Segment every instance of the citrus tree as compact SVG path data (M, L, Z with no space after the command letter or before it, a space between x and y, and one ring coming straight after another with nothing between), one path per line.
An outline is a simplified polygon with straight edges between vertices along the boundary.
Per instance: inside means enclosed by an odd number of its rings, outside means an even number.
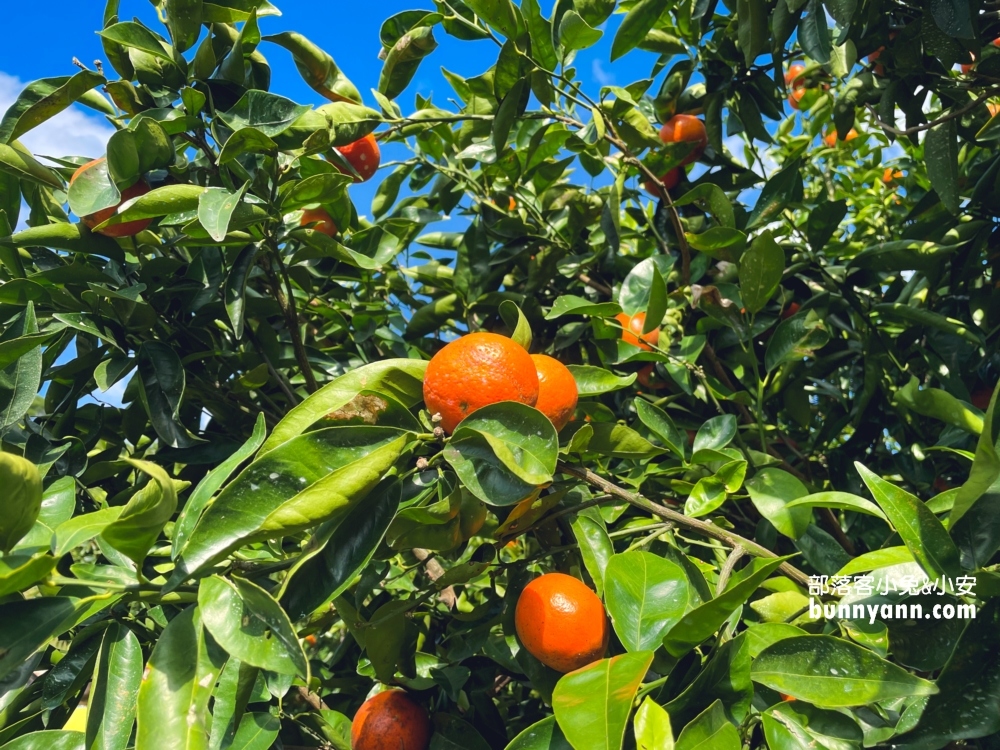
M100 29L105 63L30 84L0 121L0 749L386 748L503 750L717 748L997 747L1000 728L1000 419L993 419L998 376L1000 140L1000 20L992 4L959 0L694 0L556 0L438 0L387 19L379 33L384 66L377 90L361 93L328 52L280 24L267 0L158 0L161 30L130 20L109 0ZM104 154L31 155L17 139L75 102L102 112L115 127ZM443 71L454 92L438 101L405 95L413 76L441 42L494 48L497 63L473 78ZM612 58L645 59L649 78L590 91L573 62L607 34ZM289 55L317 97L299 104L272 90L266 56ZM372 206L354 206L351 185L375 177L384 144L406 144L408 156L381 170ZM101 395L126 382L120 404ZM462 231L434 231L446 216Z

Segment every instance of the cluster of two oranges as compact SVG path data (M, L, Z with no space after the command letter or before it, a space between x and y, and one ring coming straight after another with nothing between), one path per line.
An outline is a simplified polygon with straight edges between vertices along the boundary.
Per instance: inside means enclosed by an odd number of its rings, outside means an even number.
M353 170L353 174L335 160L331 162L339 171L352 177L356 183L366 181L376 174L380 161L379 145L372 133L354 142L336 149L340 156ZM148 193L152 189L141 176L138 181L121 191L119 203L80 218L83 224L93 230L113 216L121 205L128 201ZM331 237L337 234L338 229L328 212L319 207L302 211L301 226L310 226L318 231ZM102 228L96 231L101 234L115 238L133 237L146 229L153 219L146 218ZM70 187L83 175L90 170L101 166L107 159L103 157L81 165L70 178Z
M446 433L451 434L463 419L479 408L503 401L512 401L533 406L547 416L558 431L572 419L578 400L578 390L574 377L567 367L553 357L541 354L531 354L511 339L494 333L478 332L465 335L447 344L433 356L428 364L423 387L425 405Z
M642 181L643 187L651 194L662 199L664 190L671 190L676 187L684 173L684 167L700 158L708 145L707 131L704 122L696 116L687 114L677 114L664 123L659 132L660 139L664 144L681 143L692 143L692 150L685 156L680 165L669 170L659 178L663 188L649 180Z

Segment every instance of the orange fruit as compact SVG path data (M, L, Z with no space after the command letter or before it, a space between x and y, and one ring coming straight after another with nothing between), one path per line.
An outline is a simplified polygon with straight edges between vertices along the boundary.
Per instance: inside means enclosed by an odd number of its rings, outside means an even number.
M432 729L428 715L424 708L415 702L403 690L389 690L378 694L364 703L358 711L352 723L351 740L353 750L425 750L429 747Z
M337 235L338 229L332 218L327 211L321 208L303 210L300 222L300 226L304 226L313 224L312 229L328 236L333 237Z
M660 332L658 328L643 334L642 330L645 323L646 316L645 312L638 312L630 317L624 312L614 316L622 324L622 340L628 343L646 350L650 350L652 345L657 345Z
M873 64L873 70L875 75L881 77L885 75L885 69L883 64L875 62L879 59L881 53L885 48L883 45L866 57L869 64Z
M423 387L425 405L431 414L441 414L441 427L450 434L463 419L477 409L502 401L513 401L535 406L539 396L539 382L534 361L524 348L509 338L494 333L478 332L468 334L449 343L434 355L427 366Z
M975 66L976 62L976 55L970 52L971 62L969 63L959 65L963 75L969 75L972 70Z
M666 190L672 190L679 183L683 170L679 167L675 167L659 178ZM654 184L647 180L642 181L643 188L649 193L655 197L664 198L663 190L659 186Z
M651 390L659 390L669 388L669 383L660 380L653 363L649 363L640 368L637 374L637 381L645 388Z
M992 103L987 103L987 108L991 116L991 117L995 117L1000 111L1000 104L990 102Z
M794 89L802 87L804 84L804 79L801 74L806 70L804 66L800 64L792 64L785 74L784 78L786 86Z
M515 625L518 637L528 652L545 665L562 673L574 671L602 658L607 648L609 636L609 627L601 600L583 583L574 577L560 573L549 573L531 581L520 594L515 611Z
M997 38L992 41L993 46L1000 48L1000 38Z
M359 175L354 177L355 182L365 182L375 175L380 163L380 151L376 138L372 133L360 139L336 149L339 153ZM344 174L349 174L335 163L334 165Z
M81 217L81 222L91 230L106 221L114 215L118 207L129 200L150 192L150 186L141 179L121 192L121 201L115 206L106 208L89 215ZM151 223L152 219L142 219L100 229L96 233L115 238L132 237L145 230ZM70 186L86 171L104 162L106 158L102 157L81 166L75 171L70 180Z
M896 170L894 171L891 167L884 170L882 178L883 183L890 184L897 179L901 179L905 175L900 171Z
M682 161L682 165L694 162L702 155L708 143L708 138L706 128L702 120L692 115L679 114L674 116L663 125L659 134L661 139L664 143L685 142L697 144L695 149Z
M789 306L782 311L781 316L782 319L785 320L795 315L799 311L800 307L799 303L792 301Z
M558 432L572 419L578 400L578 390L575 379L567 367L555 358L542 354L530 355L535 365L539 383L539 392L535 407L548 417Z
M823 142L829 147L835 147L838 142L837 132L835 129L831 129L824 137ZM859 136L857 132L853 127L843 140L845 142L853 140Z

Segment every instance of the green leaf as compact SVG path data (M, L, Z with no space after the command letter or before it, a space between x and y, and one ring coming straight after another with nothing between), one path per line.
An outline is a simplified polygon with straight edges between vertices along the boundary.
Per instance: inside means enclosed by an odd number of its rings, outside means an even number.
M737 434L737 424L736 419L733 415L725 414L708 419L699 429L694 439L693 448L694 453L703 450L718 450L728 445Z
M499 311L501 316L506 324L512 331L511 338L526 350L530 350L532 341L532 335L530 325L526 317L517 304L510 300L505 300L500 304Z
M683 569L672 562L647 552L633 551L614 555L608 563L604 579L607 608L617 635L629 651L649 651L658 648L664 636L686 613L700 602Z
M175 524L172 539L172 559L176 557L188 540L198 521L202 512L210 500L237 468L252 455L263 444L266 434L266 425L264 414L260 413L257 418L251 437L234 453L211 470L198 484L187 500Z
M126 459L129 464L150 477L150 481L131 498L116 520L107 525L101 534L103 540L135 562L140 567L150 549L158 538L166 523L172 518L177 506L177 496L173 481L162 468L149 462L132 459Z
M904 546L898 546L879 549L860 555L849 562L838 571L836 575L851 575L861 572L865 572L882 568L914 562L913 554Z
M244 663L281 674L297 675L308 681L309 667L304 653L288 617L275 600L265 591L247 580L236 578L230 580L215 575L200 582L198 598L202 621L217 643L230 654Z
M982 336L971 326L959 320L926 310L912 307L899 303L883 303L872 306L872 314L901 321L905 323L933 328L963 338L976 346L980 346L984 343Z
M726 621L735 609L743 604L786 558L763 559L755 558L748 566L734 575L726 589L715 598L704 603L686 613L667 633L663 642L667 652L676 657L682 656L715 633Z
M387 54L379 80L378 91L391 100L402 94L415 75L421 61L435 50L438 44L433 35L433 28L429 26L421 26L411 30L401 37Z
M8 365L4 372L0 372L0 433L18 422L27 414L39 389L43 367L43 354L40 340L39 345L21 355L14 364ZM28 300L24 312L3 334L3 338L9 341L16 341L25 336L38 336L38 329L33 301ZM5 290L10 283L2 285Z
M924 158L927 169L927 174L932 186L946 208L954 215L958 212L960 199L958 181L959 177L958 154L958 137L955 119L951 119L928 130L924 142Z
M231 192L225 188L208 187L199 197L197 215L199 221L211 238L218 242L223 241L228 233L231 219L234 211L241 202L250 183L246 183L239 191Z
M245 127L234 132L226 141L218 158L219 165L227 164L242 155L252 153L273 153L278 150L278 146L273 140L258 129L253 127Z
M667 448L681 459L685 458L686 437L675 425L668 415L663 410L641 398L636 398L633 403L638 417L663 443Z
M674 739L669 714L647 695L638 709L634 718L634 731L638 750L674 750Z
M832 43L825 10L819 0L808 0L805 12L800 18L798 26L798 40L803 49L810 58L822 64L827 64L830 60L832 49Z
M309 86L328 99L335 101L349 101L361 104L363 100L358 90L341 71L331 56L302 35L295 32L283 32L278 34L263 37L262 40L277 44L292 53L294 62L300 74Z
M241 340L244 331L245 299L248 278L255 266L257 247L253 245L249 245L242 249L234 261L226 280L224 288L224 295L227 314L232 324L235 337Z
M138 692L136 747L166 747L178 750L202 750L208 743L208 705L217 679L226 661L225 655L203 628L198 607L191 606L174 617L160 635L146 665Z
M666 704L665 709L678 725L684 725L695 718L700 710L714 701L721 701L726 714L733 722L742 723L749 712L754 692L750 675L751 662L749 641L743 633L714 649L710 660L681 694Z
M610 59L614 61L633 49L643 40L654 25L669 7L665 0L639 0L628 12L619 27L612 44Z
M61 556L69 552L73 549L99 535L113 522L118 519L124 509L120 507L109 507L91 513L75 516L59 525L55 530L55 554Z
M913 556L930 578L937 579L943 576L956 576L961 574L959 552L941 522L927 506L918 498L879 477L859 462L855 462L855 466L861 477Z
M48 575L55 566L57 559L49 554L36 555L24 554L10 554L0 559L0 598L25 590L38 581Z
M132 49L140 50L156 58L164 60L169 64L175 64L172 56L154 34L141 24L137 22L121 22L108 27L98 33L102 38Z
M770 231L765 231L753 240L749 248L741 257L739 273L741 298L746 309L753 314L763 309L780 285L785 265L784 251L774 240Z
M508 38L513 38L517 31L517 16L513 5L510 0L464 0L464 4L488 25Z
M114 215L97 227L99 229L118 225L142 219L162 217L172 214L196 210L201 196L206 189L197 185L177 184L160 187L120 205Z
M802 194L801 160L797 159L790 162L768 180L761 192L747 222L746 229L751 229L759 225L765 225L776 218L790 202L795 201L796 197ZM821 23L826 24L825 19Z
M557 722L568 740L575 750L604 750L621 747L635 694L653 659L652 652L637 652L599 661L562 677L554 689L552 703Z
M765 353L765 368L769 372L786 362L793 362L801 360L827 344L830 339L830 335L821 317L813 309L799 313L781 322L768 341Z
M533 56L548 70L554 70L559 63L554 49L551 22L542 15L538 0L522 0L520 9L525 21L530 37Z
M0 680L16 669L51 637L62 632L65 623L74 613L76 600L66 597L40 597L35 599L11 601L0 605L0 643L4 644L0 652Z
M64 77L43 79L30 83L8 109L0 122L0 143L10 144L32 129L66 109L89 91L107 82L103 75L87 70L83 70L70 77Z
M375 611L369 623L365 640L365 649L379 680L388 683L393 681L398 666L403 656L402 651L412 625L406 616L407 612L415 606L413 602L402 600L390 600Z
M717 700L684 728L676 741L675 750L739 750L743 746L736 728L727 718L721 702Z
M739 45L743 53L745 63L748 68L752 66L757 57L768 49L769 43L768 23L769 11L767 4L762 0L737 0L738 35Z
M317 430L292 439L254 461L225 488L203 514L177 560L177 569L169 583L175 585L205 569L249 541L294 533L345 514L371 490L398 458L408 439L405 430L385 427L349 426Z
M917 377L911 376L910 381L896 392L893 401L924 416L931 417L955 426L965 431L978 435L983 432L983 418L975 410L946 391L938 388L919 389Z
M507 746L504 750L572 750L572 746L568 742L556 722L556 716L551 716L536 723L519 734Z
M197 41L201 31L203 0L166 0L164 8L166 16L166 23L174 46L178 52L182 52L194 46Z
M716 510L726 501L727 495L725 484L718 478L714 476L700 478L691 491L684 505L684 514L693 517L704 516Z
M690 233L685 233L686 238L691 247L715 259L735 263L739 261L746 245L746 234L742 231L731 227L716 226L698 234Z
M574 377L580 397L599 395L628 387L635 382L636 377L635 373L625 376L618 376L604 368L588 365L567 365Z
M273 429L270 436L261 449L261 455L266 454L302 432L327 414L336 411L351 402L364 389L386 394L407 407L412 407L422 400L422 381L427 365L426 361L408 359L388 359L358 367L333 380L290 411Z
M833 491L809 494L784 504L787 509L801 507L805 508L818 507L833 508L858 512L888 520L880 508L869 500L849 493Z
M39 162L31 155L21 148L16 148L0 143L0 170L18 178L60 189L64 187L63 182L58 173Z
M283 212L289 212L311 204L320 203L333 203L343 196L348 185L352 184L352 179L346 175L329 173L314 175L303 180L293 183L290 189L283 193L281 208Z
M37 468L33 463L19 456L0 451L0 484L4 489L4 498L3 513L0 513L0 552L7 553L31 530L39 516L42 504L42 480Z
M292 123L311 108L306 105L300 105L286 98L263 91L252 89L246 92L235 105L225 112L219 114L219 118L235 132L245 128L253 128L268 137L275 137L290 127Z
M589 315L600 317L611 317L622 311L621 307L614 302L595 303L580 297L569 295L562 295L557 297L552 307L545 317L546 320L553 320L566 314Z
M88 707L86 730L86 747L90 750L126 750L136 716L137 695L143 674L143 655L138 639L130 629L119 623L114 623L105 631L95 666Z
M805 507L792 509L788 507L792 501L804 497L809 493L807 489L795 476L776 468L765 468L746 482L746 488L755 507L780 533L793 539L797 539L805 533L806 529L812 521L812 513Z
M243 717L229 750L267 750L272 747L281 727L281 723L279 718L267 712L246 713Z
M579 547L580 553L587 571L594 583L598 597L603 597L605 590L605 574L610 560L615 554L612 542L608 534L605 522L598 509L591 507L569 514L569 523Z
M827 748L831 750L847 750L859 747L864 738L862 730L855 720L839 712L821 709L799 701L777 703L762 714L762 720L765 737L769 747L784 750L805 750L816 747Z
M287 611L297 620L305 617L341 595L369 562L383 539L399 507L401 486L398 481L384 480L368 497L341 519L333 521L318 530L303 554L303 558L288 574L279 597Z
M567 10L559 21L558 34L559 42L567 50L581 50L592 46L598 42L603 35L602 31L591 27L579 14L572 10Z
M1000 696L999 664L1000 656L1000 626L1000 600L992 599L978 613L965 629L949 660L937 679L938 692L929 699L916 728L893 739L893 745L909 750L921 748L942 747L949 742L988 736L1000 731L1000 717L992 708Z
M8 743L4 744L0 750L84 750L84 733L75 731L48 730L28 733L17 738Z
M868 649L845 640L825 635L806 635L781 640L764 650L752 664L753 681L817 706L830 708L860 706L900 697L933 695L939 691L933 683L915 676L878 656Z

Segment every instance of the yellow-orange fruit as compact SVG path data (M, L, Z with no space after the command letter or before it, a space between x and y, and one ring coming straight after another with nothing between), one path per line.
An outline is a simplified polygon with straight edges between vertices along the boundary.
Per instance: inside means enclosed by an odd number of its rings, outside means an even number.
M682 164L688 164L694 162L701 156L708 144L707 130L703 121L693 115L679 114L674 116L663 125L659 134L661 139L664 143L687 142L696 144L695 149L683 159Z
M327 211L321 208L303 210L300 222L300 226L313 225L311 228L328 236L333 237L337 235L338 229L332 218Z
M572 419L578 400L578 388L573 375L563 363L549 356L542 354L535 354L530 356L535 365L539 383L539 394L535 407L548 417L558 432Z
M375 175L380 163L380 150L376 138L372 133L358 140L336 149L358 174L355 178L355 182L365 182ZM338 166L340 171L346 174L348 173Z
M441 415L441 427L448 433L452 433L459 422L477 409L502 401L514 401L535 406L539 395L539 383L534 362L525 349L509 338L494 333L479 332L466 335L449 343L433 356L427 367L423 387L425 405L430 413Z
M126 202L149 192L151 187L142 179L121 192L121 201L115 206L106 208L89 215L81 217L81 222L92 230L113 216L119 206ZM95 230L100 234L114 238L133 237L146 229L151 223L152 219L141 219ZM82 174L104 162L106 158L102 157L81 166L75 171L70 180L71 186Z
M521 643L534 657L547 666L564 673L574 671L602 658L607 648L609 633L607 618L601 601L587 586L577 579L561 573L549 573L531 581L520 594L515 611L515 627Z
M630 317L624 312L614 316L622 324L622 341L649 351L658 341L660 330L656 328L646 333L642 333L646 318L645 312L638 312Z

